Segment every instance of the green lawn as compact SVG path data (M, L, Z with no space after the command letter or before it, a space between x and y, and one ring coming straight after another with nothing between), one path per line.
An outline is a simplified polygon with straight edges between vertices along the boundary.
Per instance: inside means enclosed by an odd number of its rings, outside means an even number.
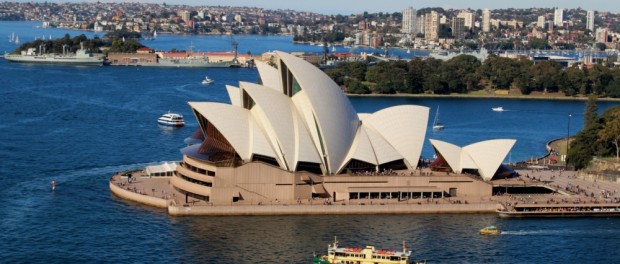
M561 160L562 155L566 155L567 151L567 146L566 139L562 139L552 143L551 147L556 151L559 153L558 158L558 164L564 164L564 161ZM571 138L570 137L569 142L573 140L573 138Z

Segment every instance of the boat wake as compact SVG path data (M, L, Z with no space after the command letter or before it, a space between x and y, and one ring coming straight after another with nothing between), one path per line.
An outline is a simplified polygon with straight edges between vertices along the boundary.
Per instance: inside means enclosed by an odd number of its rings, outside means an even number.
M567 235L572 234L579 233L579 231L556 230L517 230L515 231L503 231L499 234L504 235L525 236L531 235L536 236L550 236Z

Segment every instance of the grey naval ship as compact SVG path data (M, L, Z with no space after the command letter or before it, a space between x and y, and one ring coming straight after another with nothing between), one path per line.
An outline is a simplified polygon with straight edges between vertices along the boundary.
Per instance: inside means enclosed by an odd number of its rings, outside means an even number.
M55 54L45 53L44 47L39 47L39 49L33 48L21 52L21 54L5 54L4 57L7 60L12 62L31 63L60 64L83 65L104 65L105 59L104 54L93 54L82 46L76 53L63 52L63 54Z

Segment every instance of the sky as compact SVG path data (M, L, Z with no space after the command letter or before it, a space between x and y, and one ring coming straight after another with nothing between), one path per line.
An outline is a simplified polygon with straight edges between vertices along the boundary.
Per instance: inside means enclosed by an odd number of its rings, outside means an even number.
M575 8L580 7L584 9L601 11L620 12L620 1L616 0L515 0L508 1L504 0L418 0L414 1L410 0L144 0L132 1L124 0L130 2L143 2L176 4L199 5L216 5L237 6L260 7L268 9L291 9L301 11L310 11L325 14L341 14L345 15L356 14L366 11L370 13L383 12L401 12L405 7L412 6L417 9L428 7L438 7L459 9L464 8L480 9L487 8L493 9L508 8L521 8L540 7L551 8L555 7L564 8Z

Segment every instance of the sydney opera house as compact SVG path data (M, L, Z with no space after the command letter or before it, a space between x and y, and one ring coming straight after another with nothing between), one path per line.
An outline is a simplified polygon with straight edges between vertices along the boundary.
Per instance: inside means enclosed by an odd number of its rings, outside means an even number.
M303 199L322 198L335 201L359 199L464 196L491 195L492 185L488 183L498 172L504 159L514 144L514 140L493 140L476 143L462 148L446 142L430 140L438 158L431 164L421 164L420 158L427 128L429 109L423 106L407 105L394 106L369 114L357 112L339 86L314 65L287 53L278 52L274 65L257 62L261 84L240 82L238 87L226 86L231 104L210 102L188 102L199 124L199 130L185 142L189 145L182 149L183 159L170 180L171 185L179 192L193 198L217 204L270 201L294 201Z

